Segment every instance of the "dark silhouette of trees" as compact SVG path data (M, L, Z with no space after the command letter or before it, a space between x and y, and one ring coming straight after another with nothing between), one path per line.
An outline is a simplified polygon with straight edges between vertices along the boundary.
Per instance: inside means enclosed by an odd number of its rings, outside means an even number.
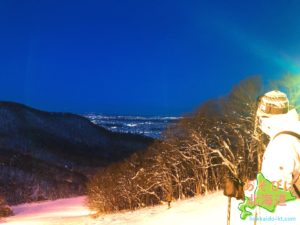
M51 200L61 198L71 197L77 195L82 195L86 193L86 184L90 176L94 175L98 168L107 166L112 163L126 158L135 152L146 148L152 144L153 139L138 135L114 132L109 131L93 123L87 118L77 115L69 113L55 113L38 110L25 105L12 102L0 102L0 195L5 197L6 201L10 204L18 204L28 202L44 200Z

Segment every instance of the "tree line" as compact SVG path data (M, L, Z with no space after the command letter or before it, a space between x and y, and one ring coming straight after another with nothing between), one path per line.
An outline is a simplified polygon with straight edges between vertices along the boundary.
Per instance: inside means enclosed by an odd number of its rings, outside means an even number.
M241 180L254 179L258 170L258 162L262 156L268 138L257 130L257 122L255 118L257 99L263 92L263 86L260 78L256 76L243 81L234 87L228 96L208 101L201 105L195 112L185 116L177 123L169 126L163 134L163 140L154 142L146 151L136 153L127 159L112 165L98 172L88 183L88 204L91 209L99 213L108 213L125 209L130 210L162 203L208 193L222 188L224 177L229 176L239 177ZM273 85L283 84L278 82Z

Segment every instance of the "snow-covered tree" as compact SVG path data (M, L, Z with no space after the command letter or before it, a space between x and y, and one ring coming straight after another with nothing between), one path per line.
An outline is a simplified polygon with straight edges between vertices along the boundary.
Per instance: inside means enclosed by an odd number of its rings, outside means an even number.
M89 205L92 209L102 213L126 209L133 209L170 201L207 193L221 188L225 176L229 174L244 179L254 176L257 170L257 164L258 156L256 139L254 134L255 123L256 100L261 90L260 79L255 77L238 84L227 97L208 101L192 114L186 116L176 124L169 127L164 134L164 140L155 142L146 152L136 153L126 160L113 165L101 171L92 179L88 186Z

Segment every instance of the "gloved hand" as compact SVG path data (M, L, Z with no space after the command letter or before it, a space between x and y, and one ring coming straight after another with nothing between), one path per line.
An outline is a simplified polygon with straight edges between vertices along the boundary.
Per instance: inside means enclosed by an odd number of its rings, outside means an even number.
M223 192L225 196L232 197L236 198L237 200L244 199L245 195L244 194L244 187L243 189L244 184L241 180L237 178L232 176L227 176L229 177L225 177L224 182L224 192Z

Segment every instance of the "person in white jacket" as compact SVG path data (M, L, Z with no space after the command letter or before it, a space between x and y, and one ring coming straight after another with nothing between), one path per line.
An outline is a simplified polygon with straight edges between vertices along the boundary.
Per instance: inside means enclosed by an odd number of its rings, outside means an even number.
M300 194L295 185L294 185L298 180L300 172L300 125L298 113L295 109L289 110L289 103L285 94L278 91L272 91L267 93L261 98L258 106L257 117L259 121L259 126L262 132L269 136L270 140L263 155L261 172L266 179L274 183L280 188L285 188L288 190L293 190L294 195ZM287 224L300 224L300 203L298 199L297 201L286 202L278 205L274 213L271 213L261 207L256 215L257 224L270 224L274 225Z

